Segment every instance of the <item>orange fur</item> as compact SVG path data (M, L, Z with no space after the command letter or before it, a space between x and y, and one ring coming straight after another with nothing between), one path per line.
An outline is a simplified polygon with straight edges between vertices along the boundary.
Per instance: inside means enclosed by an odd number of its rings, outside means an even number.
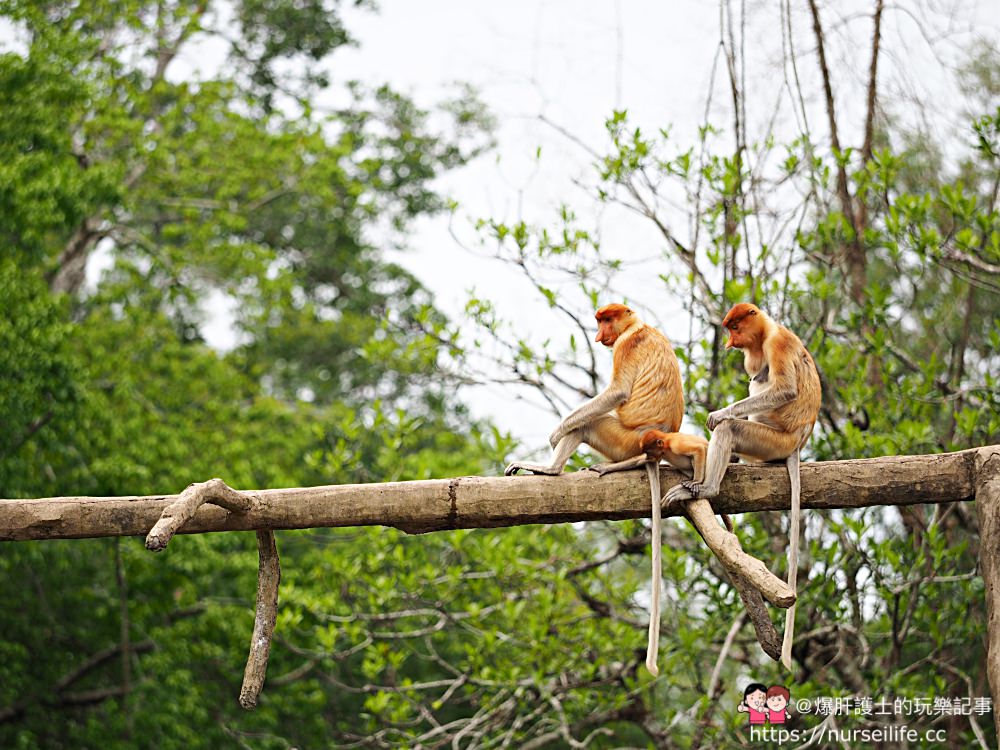
M693 470L694 481L702 481L704 476L708 442L704 437L673 432L669 434L659 430L650 430L644 433L640 441L640 449L647 459L657 462L664 460L677 468Z
M654 427L673 433L680 427L684 406L680 368L671 343L660 331L639 321L633 314L626 317L620 310L612 310L613 322L625 324L629 327L617 329L613 349L613 367L610 388L619 387L628 391L628 396L614 411L623 428L637 432L633 437L637 442L643 429ZM636 443L632 442L608 457L619 460L636 454ZM608 316L608 308L617 308L622 306L610 305L600 309Z
M799 338L789 330L773 321L754 304L740 303L732 308L722 322L730 333L725 347L743 349L745 370L750 376L749 397L709 414L708 427L713 430L705 479L701 481L682 482L666 494L671 502L693 497L710 498L717 495L732 452L754 461L786 460L791 486L791 516L788 570L788 586L795 591L798 560L800 500L799 453L811 434L821 403L821 387L815 363ZM786 668L791 668L795 610L794 605L787 612L781 659Z
M806 444L815 423L821 403L821 387L814 361L798 337L788 329L776 323L752 304L742 303L733 307L723 322L730 331L731 345L744 349L744 367L751 379L750 392L752 396L768 388L794 390L794 399L776 408L750 415L750 420L772 428L785 435L774 435L769 431L754 431L753 437L747 434L736 452L751 458L761 456L760 460L773 460L786 457ZM765 368L769 369L764 383L758 383L756 379ZM797 439L788 442L790 435Z
M616 303L603 306L594 314L599 326L595 341L612 348L612 380L603 392L568 415L550 436L550 442L555 451L551 464L545 466L515 462L504 471L507 476L522 470L548 474L559 473L580 442L590 445L613 461L621 461L640 455L639 444L643 432L652 428L674 433L680 427L684 407L680 368L671 343L659 330L645 324L628 306Z
M776 323L752 304L743 303L734 307L723 322L731 333L727 347L736 346L744 350L744 367L751 377L749 399L726 408L732 415L747 414L750 420L726 419L718 427L712 438L726 453L733 451L745 458L761 461L786 459L791 486L789 547L788 554L788 585L794 592L797 580L800 522L800 502L799 453L811 434L821 403L821 387L815 363L799 338L788 329ZM794 638L795 605L787 610L781 652L781 662L787 669L791 669ZM717 450L707 471L716 488L724 470L722 451Z

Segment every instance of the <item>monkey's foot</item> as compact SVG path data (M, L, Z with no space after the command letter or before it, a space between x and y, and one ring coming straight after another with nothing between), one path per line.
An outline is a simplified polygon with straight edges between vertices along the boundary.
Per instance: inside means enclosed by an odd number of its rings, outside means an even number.
M661 503L662 507L667 507L676 503L695 497L686 486L687 482L683 482L680 484L676 485L669 490L664 496Z
M505 469L504 476L513 476L519 471L527 471L536 474L556 476L562 473L562 467L557 467L536 465L519 462L510 463Z
M690 493L690 498L698 498L707 499L712 498L718 495L718 487L713 488L703 483L692 480L681 481L681 485Z

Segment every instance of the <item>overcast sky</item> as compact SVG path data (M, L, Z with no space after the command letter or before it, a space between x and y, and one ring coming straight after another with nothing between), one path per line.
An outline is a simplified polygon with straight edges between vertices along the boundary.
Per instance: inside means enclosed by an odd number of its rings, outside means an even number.
M614 109L628 109L630 120L649 129L668 127L679 144L693 145L714 79L712 121L727 126L731 119L726 81L721 66L711 78L720 38L720 3L703 0L509 0L503 3L482 2L381 0L378 13L346 10L347 25L360 43L356 49L337 51L331 68L335 79L389 84L427 106L448 96L455 80L473 84L499 121L497 150L439 181L439 188L462 204L455 224L461 236L473 236L469 223L479 217L552 224L559 204L570 202L584 219L599 225L604 244L613 243L618 254L653 255L658 241L645 224L616 211L600 210L575 183L592 181L592 159L582 147L541 118L567 130L586 145L601 151L606 141L604 122ZM933 2L920 0L886 10L880 84L885 95L900 102L899 113L916 117L906 103L919 104L935 113L926 125L941 138L960 138L962 113L950 112L954 82L945 70L977 34L998 40L1000 2ZM471 287L499 301L501 315L529 326L566 325L550 317L522 280L504 266L462 249L449 233L447 216L419 220L408 251L397 258L435 292L437 306L458 320ZM747 8L745 48L750 138L759 137L778 106L777 130L794 137L798 127L783 88L785 62L778 1L732 2L736 29L741 29L740 8ZM871 31L870 0L846 0L823 6L843 138L859 133ZM541 409L509 409L510 391L487 387L463 394L479 413L490 416L530 444L543 446L555 417ZM791 2L793 31L805 86L817 76L806 2ZM664 300L658 313L642 311L667 330L677 307ZM810 99L813 132L821 134L825 116L818 96Z
M713 0L512 0L500 3L477 0L379 0L377 13L345 6L341 11L359 46L336 51L330 67L335 86L354 79L376 86L385 82L428 108L454 94L456 81L472 84L498 121L496 149L438 180L437 189L461 203L451 227L470 243L477 237L471 223L480 217L553 226L559 205L571 204L584 226L599 231L603 246L630 259L658 258L663 241L648 224L621 210L599 205L581 186L595 182L590 150L606 149L605 121L615 109L628 109L630 122L650 131L668 127L679 148L694 146L711 92L710 122L725 129L732 119L727 77L718 56L725 5ZM885 8L879 87L894 116L920 122L936 140L960 145L967 138L968 120L957 104L954 78L948 73L976 37L1000 41L1000 0L911 0ZM781 143L797 136L802 125L789 101L787 54L790 42L782 32L782 8L790 8L792 34L814 140L824 140L825 114L816 84L818 73L806 0L730 0L736 42L746 53L741 71L747 96L748 141L759 139L772 124ZM496 301L499 315L514 322L538 341L565 327L510 268L459 245L449 231L449 217L442 215L417 221L407 251L392 255L433 290L437 307L459 322L470 288ZM821 4L843 142L858 146L870 45L872 0L839 0ZM530 400L512 410L510 389L487 387L466 390L461 398L530 445L543 448L556 417ZM630 297L656 306L639 312L677 341L685 327L677 302L657 293L655 277L666 269L638 261L623 283ZM217 313L204 332L210 344L225 350L235 342L220 294L208 303ZM170 75L182 77L214 65L211 50L194 49L177 60ZM87 269L92 284L109 261L107 253L98 253ZM0 40L10 40L9 28L0 28Z

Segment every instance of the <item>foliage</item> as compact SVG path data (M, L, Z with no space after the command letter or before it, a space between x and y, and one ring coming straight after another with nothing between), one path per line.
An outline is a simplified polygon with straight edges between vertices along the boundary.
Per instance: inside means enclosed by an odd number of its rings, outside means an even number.
M0 55L0 375L0 494L6 497L174 492L190 482L221 474L235 488L415 479L495 471L514 443L455 403L456 371L501 364L507 388L524 387L561 413L600 388L606 356L593 348L591 310L624 290L678 344L693 422L745 388L736 360L724 352L717 323L729 303L755 298L804 338L825 376L825 407L809 453L819 459L958 449L998 441L998 131L989 50L975 50L962 85L977 98L966 155L955 162L925 134L885 128L870 155L825 147L810 133L749 143L705 122L694 145L634 124L626 111L612 113L591 184L599 206L626 206L658 234L661 254L638 269L607 249L573 206L562 206L549 228L485 218L478 226L499 259L517 268L566 325L537 339L511 329L499 304L477 294L461 327L446 321L419 280L384 257L387 247L405 248L410 221L449 206L431 184L487 147L489 118L468 91L430 113L390 89L346 85L346 106L322 110L330 54L352 41L334 2L2 2L0 13L13 23L26 49ZM9 545L0 548L0 581L6 596L0 639L0 745L19 748L141 747L714 747L747 741L735 704L747 679L790 684L794 696L984 696L982 583L976 574L975 516L958 505L893 511L871 509L809 517L793 677L765 660L747 626L730 631L742 608L724 573L686 524L665 524L662 676L654 681L641 669L647 616L648 529L641 521L410 536L388 528L280 533L283 574L276 640L260 708L249 715L235 705L252 619L257 554L250 534L182 535L157 557L130 538ZM780 573L786 536L781 514L740 519L743 546ZM221 299L231 311L236 341L224 354L205 344L205 324ZM990 720L955 716L948 738L958 747L994 739ZM177 60L221 48L225 63L182 76ZM675 299L691 328L675 325Z

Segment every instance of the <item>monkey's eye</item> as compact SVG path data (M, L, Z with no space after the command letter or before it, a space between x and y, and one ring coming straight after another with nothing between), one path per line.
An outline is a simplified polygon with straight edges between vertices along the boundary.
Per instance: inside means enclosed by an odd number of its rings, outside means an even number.
M749 313L750 316L756 315L756 311L754 310L750 310Z

